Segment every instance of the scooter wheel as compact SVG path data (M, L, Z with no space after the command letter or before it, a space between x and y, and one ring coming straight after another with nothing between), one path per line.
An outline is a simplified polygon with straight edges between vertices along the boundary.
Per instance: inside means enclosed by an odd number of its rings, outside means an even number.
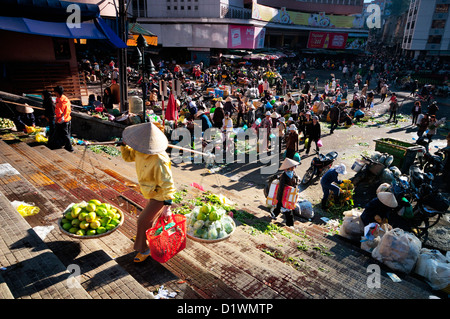
M307 171L305 173L302 179L301 183L304 185L306 185L310 183L312 179L314 174L314 170L313 167L309 167Z

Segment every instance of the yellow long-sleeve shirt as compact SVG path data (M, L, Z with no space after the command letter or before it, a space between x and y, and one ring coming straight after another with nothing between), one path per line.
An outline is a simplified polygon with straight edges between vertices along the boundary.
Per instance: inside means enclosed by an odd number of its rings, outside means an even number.
M172 175L170 158L166 152L154 155L145 154L137 151L128 146L122 146L121 149L123 159L127 162L135 162L137 176L141 191L144 197L148 199L154 199L160 201L162 201L174 199L174 195L176 191L174 184Z

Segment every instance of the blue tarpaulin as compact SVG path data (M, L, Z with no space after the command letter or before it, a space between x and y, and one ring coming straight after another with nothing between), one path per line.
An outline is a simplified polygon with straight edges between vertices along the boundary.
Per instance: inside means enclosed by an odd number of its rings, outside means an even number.
M102 19L98 17L89 22L86 21L79 24L80 28L69 28L66 22L54 22L37 20L20 17L12 17L0 16L0 30L2 30L46 36L79 39L91 39L106 40L117 48L126 48L126 45Z

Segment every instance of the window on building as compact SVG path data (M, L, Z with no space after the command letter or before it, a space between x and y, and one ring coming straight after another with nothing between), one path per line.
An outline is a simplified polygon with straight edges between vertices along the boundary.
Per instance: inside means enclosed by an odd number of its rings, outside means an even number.
M146 12L147 4L146 0L132 0L132 12L133 16L138 17L146 17Z
M167 10L171 11L169 10L171 10L171 7L169 6L167 6Z
M178 7L176 6L173 7L174 10L178 10Z
M440 44L442 39L442 36L440 35L430 35L428 38L428 39L427 43L434 44Z
M431 28L436 29L441 29L445 28L446 20L434 20L433 19Z
M449 10L449 4L437 4L436 7L435 12L438 13L447 13Z

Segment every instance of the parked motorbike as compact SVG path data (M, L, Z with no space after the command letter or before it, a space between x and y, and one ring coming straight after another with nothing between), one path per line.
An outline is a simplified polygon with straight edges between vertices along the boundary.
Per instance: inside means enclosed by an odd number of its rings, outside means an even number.
M319 151L315 151L316 155L312 160L310 166L305 173L302 179L301 184L305 185L309 184L314 177L314 176L318 177L323 175L327 170L331 168L338 155L338 153L334 151L330 152L325 155L320 153Z
M350 179L355 186L357 185L364 180L372 180L376 177L380 175L385 167L383 164L377 162L372 160L369 156L361 155L362 159L362 166L352 178L350 178Z
M433 146L438 149L434 154L431 154L429 150L429 139L422 135L415 143L424 147L424 151L417 154L421 170L422 168L425 173L431 173L435 176L441 174L450 173L450 164L448 160L449 155L450 151L450 147L440 148L437 146Z
M450 205L449 200L434 188L432 184L434 177L432 173L424 173L417 165L412 165L409 171L409 175L405 176L396 177L392 184L391 189L400 204L399 206L398 215L401 216L404 222L404 230L411 231L419 238L427 234L428 230L439 222L440 218L446 214ZM409 213L406 212L409 207Z
M449 157L450 147L441 148L435 147L439 149L433 154L427 151L424 155L424 160L423 169L425 173L431 173L436 176L441 173L449 172L448 155Z

